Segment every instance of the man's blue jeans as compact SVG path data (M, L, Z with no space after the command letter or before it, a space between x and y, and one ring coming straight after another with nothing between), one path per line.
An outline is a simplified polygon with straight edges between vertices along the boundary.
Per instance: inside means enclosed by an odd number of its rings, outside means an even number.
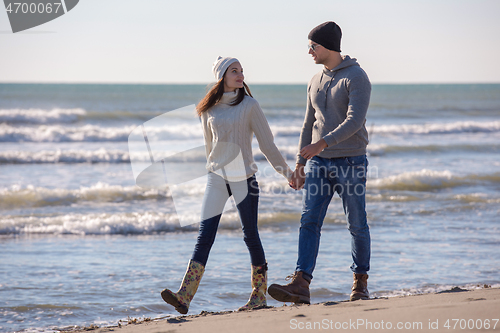
M336 191L342 200L344 211L346 216L348 229L351 234L351 250L353 261L351 268L352 272L365 274L369 271L370 253L370 236L365 207L366 175L368 163L366 155L352 157L336 158L323 158L316 156L307 161L305 168L306 176L303 193L303 206L300 229L298 258L296 271L301 271L311 278L314 270L319 249L321 229L329 204Z

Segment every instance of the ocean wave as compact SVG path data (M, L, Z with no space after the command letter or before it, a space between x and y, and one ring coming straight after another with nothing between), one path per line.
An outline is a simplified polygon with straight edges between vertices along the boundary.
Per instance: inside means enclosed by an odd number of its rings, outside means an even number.
M130 186L112 185L100 182L90 186L73 189L38 187L32 185L24 186L15 185L8 187L0 188L0 209L17 209L60 206L67 206L75 204L102 203L119 203L136 201L159 200L165 200L172 197L172 193L168 186L163 189L143 189L134 185ZM420 194L399 193L394 191L431 192L437 190L461 186L468 186L500 184L500 174L457 176L448 171L437 171L424 169L379 179L368 179L367 190L367 197L369 201L386 202L407 202L423 200ZM289 187L285 179L279 179L275 180L263 178L259 182L262 200L275 199L286 197L288 201L292 199L291 195L298 193ZM200 182L187 183L175 189L175 198L190 197L202 200L206 185L200 178ZM472 193L444 198L439 200L460 200L465 202L492 203L498 203L499 198ZM391 190L390 194L377 192L380 190ZM273 207L273 203L269 202L269 207Z
M500 121L487 121L483 122L473 121L456 121L458 122L442 123L408 124L379 125L369 126L368 127L370 134L386 134L390 135L413 134L445 134L468 133L479 133L500 132ZM287 126L271 125L271 130L275 136L284 137L300 137L301 126Z
M126 150L100 148L96 150L73 149L63 150L19 151L15 150L5 151L0 151L0 164L52 164L63 163L67 164L84 163L130 163L130 152ZM500 145L435 145L413 146L395 146L383 145L370 145L367 149L369 156L381 156L400 153L465 151L472 152L494 152L500 150ZM178 155L172 151L165 151L163 152L156 152L158 158L169 158L169 162L176 162L180 163L193 162L206 163L206 158L204 154ZM280 152L285 159L293 161L296 160L297 146L282 146L278 147ZM150 155L146 152L133 152L134 161L141 162L150 162ZM255 161L265 161L267 160L263 153L257 148L254 148L253 153Z
M129 186L111 185L101 182L89 187L81 187L78 189L69 189L37 187L30 185L23 187L16 185L6 188L0 188L0 208L7 209L52 206L68 205L76 203L87 202L120 202L138 200L156 200L170 195L166 191L152 190L144 190L136 186Z
M478 121L458 121L460 122L444 123L407 124L395 125L377 125L370 129L371 134L396 134L394 135L403 134L446 134L469 133L481 133L496 132L500 131L500 121L476 122Z
M62 108L44 109L31 108L27 109L0 109L0 123L15 124L68 124L88 120L109 121L122 120L141 120L146 121L165 113L164 111L152 111L148 110L134 111L116 110L109 112L88 111L81 108L74 108L66 109Z
M419 171L407 172L401 174L379 179L368 179L367 189L378 189L404 191L429 191L462 186L469 186L483 184L500 183L500 173L481 175L474 174L470 175L458 176L447 170L443 171L439 171L424 169Z
M10 150L12 151L0 151L0 164L52 164L63 163L67 164L86 163L130 163L130 152L122 150L101 148L97 150L62 150L22 151ZM205 154L176 155L176 152L168 151L156 152L157 159L168 158L168 162L188 163L195 162L202 163L206 163L206 158ZM285 158L291 160L295 159L296 146L280 148L280 151ZM135 162L150 162L150 156L148 152L133 152L132 156ZM262 161L267 159L259 149L255 149L253 153L255 161Z
M128 136L137 126L111 127L105 127L89 124L77 127L70 127L59 125L21 126L12 126L6 123L0 123L0 142L124 142L128 140ZM399 125L382 125L374 127L373 133L378 134L398 135L405 134L440 134L488 132L495 132L500 131L500 121L492 122L461 122L445 124ZM185 124L178 124L148 129L149 140L173 140L202 138L201 125ZM294 126L270 126L276 137L300 137L300 127Z
M409 202L422 201L429 198L423 198L413 195L388 194L380 194L382 193L373 194L367 193L366 195L367 201L374 202Z
M153 212L155 213L129 213L107 214L71 214L49 217L38 217L34 216L24 217L8 217L0 220L0 235L7 235L30 234L61 234L84 235L101 235L124 234L149 234L165 232L172 232L178 230L192 231L196 229L192 226L181 228L176 215Z
M368 154L371 156L381 156L389 154L405 153L432 152L448 152L453 151L476 152L492 152L500 150L500 145L490 144L479 144L475 145L471 144L441 145L434 144L430 145L394 145L380 144L378 145L369 145L367 148Z
M499 288L500 284L489 285L482 283L468 283L470 284L458 285L447 285L445 284L441 285L433 284L425 285L418 287L406 288L398 290L383 290L377 291L372 293L373 297L398 297L405 296L418 295L432 293L441 293L452 292L458 288L458 290L475 290L491 288Z
M27 151L6 151L0 152L0 164L37 164L48 163L50 164L63 163L129 163L130 159L129 152L120 150L108 150L104 148L101 148L97 150L55 150L53 151L45 150L33 152ZM148 161L150 156L144 152L142 159L144 161Z
M75 204L102 203L119 203L135 201L156 200L165 200L172 197L172 192L167 186L163 189L143 189L137 186L132 186L110 185L101 181L91 186L74 189L36 187L32 185L24 186L15 185L8 187L0 188L0 208L5 209L16 209L58 206L67 206ZM176 198L191 197L201 201L206 188L206 183L200 180L199 182L187 183L182 186L175 189L175 194ZM259 181L262 196L274 195L272 196L287 195L288 191L294 191L289 188L286 180L278 181Z
M0 152L0 164L53 164L62 163L66 164L87 163L130 163L130 151L116 150L101 148L97 150L44 150L36 152L28 151L6 151ZM196 162L205 164L206 160L205 153L201 154L179 155L171 151L166 151L162 152L155 152L155 157L159 160L167 157L169 163L191 163ZM132 152L134 162L150 162L150 154L146 151L144 152Z
M67 164L80 163L130 163L130 152L126 150L100 148L96 150L73 149L63 150L19 151L15 150L5 151L0 151L0 164L52 164L63 163ZM382 144L378 145L372 145L367 148L369 156L382 156L390 154L424 152L446 152L455 151L478 152L493 152L500 151L500 145L434 145L412 146L394 146ZM169 158L169 162L176 162L180 163L193 162L206 163L206 158L204 154L181 155L177 156L175 151L166 151L162 152L156 152L158 158ZM291 146L282 146L278 147L280 152L285 159L293 161L296 159L297 149L297 145ZM146 152L133 152L134 161L143 162L150 162L150 155ZM253 153L255 161L265 161L266 158L259 148L254 148Z
M279 146L278 149L283 157L287 160L291 160L295 161L297 155L298 149L297 145L292 145L294 146ZM259 148L254 148L253 151L254 160L257 161L262 161L267 160L265 156L261 151Z
M273 136L288 137L293 136L298 138L300 136L301 128L302 127L296 126L278 126L272 125L270 126L272 133L275 135Z
M463 194L455 195L454 198L456 200L463 201L461 202L472 204L481 203L492 204L496 204L500 203L500 198L489 195L485 193L471 193L469 194Z
M67 127L59 125L44 125L36 127L15 127L4 124L0 124L0 142L94 142L127 141L128 136L135 126L128 126L119 128L103 127L92 125L87 125L80 127Z
M36 187L32 185L24 186L15 185L8 187L0 188L0 208L9 209L54 206L64 206L81 203L117 203L133 201L154 200L161 200L172 197L172 193L167 184L164 189L143 189L138 186L132 186L110 185L103 182L99 182L91 186L74 189ZM175 187L175 192L176 198L185 197L195 197L200 200L204 195L207 183L201 180L198 182L184 183L181 187ZM281 179L278 181L259 181L261 195L284 195L295 190L290 189L286 181Z
M0 218L0 235L41 234L92 235L139 234L145 235L172 232L198 232L200 213L196 212L187 217L193 223L181 227L177 215L173 213L164 213L154 212L110 213L97 213L81 214L73 213L55 216L8 216ZM259 224L262 229L289 226L291 221L295 227L296 221L300 220L300 212L293 213L273 212L259 213ZM219 229L241 232L241 223L238 213L234 211L223 212L220 222ZM325 225L334 223L345 224L345 218L328 214L325 218Z
M58 125L43 125L36 127L16 127L5 124L0 124L0 142L126 142L130 133L137 127L135 126L113 127L103 127L95 125L86 125L79 127L70 127ZM197 138L203 138L202 130L200 126L180 125L174 125L148 129L149 141L173 140Z
M401 174L379 179L368 180L367 187L371 189L375 188L377 189L394 190L405 191L403 190L414 191L426 191L465 185L466 183L463 177L454 177L450 171L438 171L423 169L423 170L411 172L406 172Z
M68 123L74 123L84 118L87 113L86 111L80 108L72 109L62 109L56 108L51 110L35 109L0 109L0 123L5 123L16 124L20 123L35 124Z

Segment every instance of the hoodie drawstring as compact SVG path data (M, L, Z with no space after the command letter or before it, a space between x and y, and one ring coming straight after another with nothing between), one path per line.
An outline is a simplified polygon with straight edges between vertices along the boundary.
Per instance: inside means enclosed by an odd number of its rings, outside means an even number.
M327 110L327 101L328 91L334 79L335 75L338 72L334 72L330 81L328 85L325 90L325 109L323 110ZM324 73L323 72L320 79L320 83L321 83L324 75ZM317 92L318 94L321 88L319 87L318 87ZM321 86L321 84L319 85Z

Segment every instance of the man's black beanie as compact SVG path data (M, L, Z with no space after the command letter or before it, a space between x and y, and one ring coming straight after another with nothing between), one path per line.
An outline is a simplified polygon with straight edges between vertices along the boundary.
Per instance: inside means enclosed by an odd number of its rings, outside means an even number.
M308 39L332 51L341 52L340 48L342 32L340 27L333 21L329 21L319 25L313 29L311 31L308 36Z

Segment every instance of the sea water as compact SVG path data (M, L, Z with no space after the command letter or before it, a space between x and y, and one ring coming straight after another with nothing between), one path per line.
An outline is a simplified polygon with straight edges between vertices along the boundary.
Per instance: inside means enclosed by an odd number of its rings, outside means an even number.
M191 225L181 227L169 189L142 189L135 184L127 141L130 133L143 123L167 112L198 103L207 91L205 85L0 84L0 331L49 331L76 326L113 325L128 318L158 318L176 314L175 310L161 300L160 291L165 288L178 289L197 237L196 211ZM500 265L500 85L490 84L460 85L374 85L366 125L370 135L368 154L367 210L372 239L372 254L369 287L372 296L402 295L446 290L453 286L473 288L500 284L498 269ZM284 278L295 270L302 193L289 188L285 179L272 170L254 139L254 155L260 170L257 176L260 185L259 228L269 267L269 283L285 283ZM245 303L250 293L250 258L243 241L240 222L233 208L225 213L200 286L189 312L234 310ZM331 204L322 230L320 250L311 288L312 303L348 299L352 281L350 240L340 199L336 196ZM306 103L306 85L251 85L251 91L263 109L275 137L275 143L293 169ZM201 127L192 115L172 120L162 138L166 154L180 145L202 140ZM191 184L184 196L203 195L204 183ZM179 161L179 168L189 168L190 161ZM268 297L268 305L282 305Z

